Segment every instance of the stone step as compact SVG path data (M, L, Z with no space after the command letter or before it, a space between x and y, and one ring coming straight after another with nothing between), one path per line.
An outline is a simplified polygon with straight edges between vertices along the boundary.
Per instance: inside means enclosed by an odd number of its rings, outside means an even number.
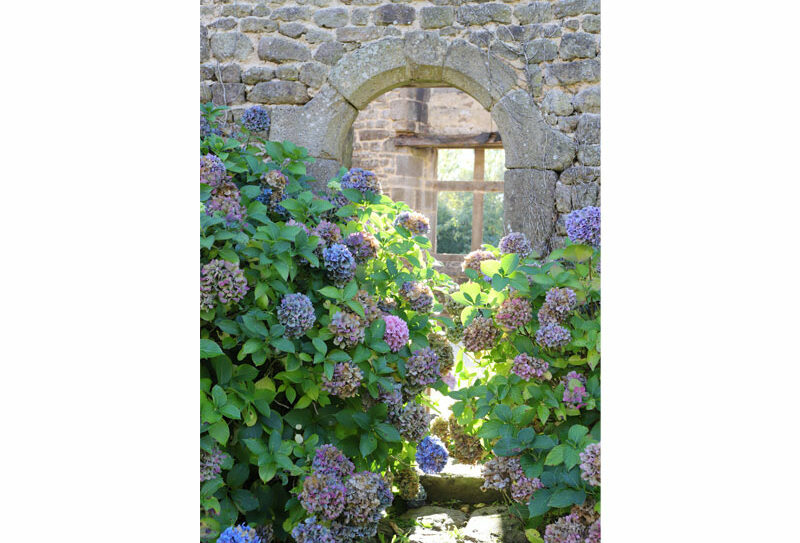
M481 465L475 465L453 464L451 459L441 473L433 475L420 472L420 482L427 493L427 499L429 503L455 501L466 504L491 503L503 500L501 494L496 490L491 489L485 492L480 489L484 481L481 475Z
M398 524L413 526L407 534L409 543L454 543L461 541L468 543L528 543L520 522L510 516L505 505L477 508L469 516L460 510L436 506L429 506L408 510L398 518Z

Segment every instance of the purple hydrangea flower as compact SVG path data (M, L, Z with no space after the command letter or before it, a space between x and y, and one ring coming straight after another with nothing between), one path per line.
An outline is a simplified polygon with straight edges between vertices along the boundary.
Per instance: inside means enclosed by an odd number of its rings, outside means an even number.
M405 281L402 285L399 291L399 296L408 302L412 310L419 312L428 312L432 308L434 299L431 289L423 283L418 281Z
M380 496L383 490L384 483L380 475L369 471L354 472L345 482L346 490L346 503L342 517L346 524L354 525L377 524L382 510Z
M530 302L527 299L519 297L512 297L504 300L499 309L496 318L499 325L508 331L512 331L528 323L532 317L532 310Z
M578 210L573 211L565 218L565 223L567 234L570 239L573 243L587 244L596 247L600 246L601 227L600 226L600 207L589 206Z
M318 523L315 516L311 516L302 523L298 525L292 530L291 534L297 543L338 543L328 528Z
M562 288L552 287L547 293L545 299L545 304L560 323L568 316L570 312L574 310L577 305L577 298L575 292L571 289L566 287Z
M303 480L303 490L299 497L302 506L310 513L317 513L331 520L337 517L342 513L345 503L345 486L339 479L328 474L313 472Z
M585 405L584 399L589 396L585 387L586 379L582 374L572 371L562 378L562 382L564 386L564 391L562 401L569 407L573 409L579 409Z
M218 185L223 181L227 179L227 170L220 158L210 153L200 157L200 182L214 187Z
M285 335L289 338L297 338L301 336L309 329L313 326L316 318L313 305L309 298L305 295L300 293L295 293L284 295L277 311L278 320L285 328Z
M225 220L226 225L230 226L240 224L246 215L246 210L241 203L239 190L233 182L227 181L221 181L212 188L209 199L205 205L207 216L213 216L219 212Z
M355 189L363 193L368 192L378 194L382 194L381 186L376 176L373 172L365 170L361 168L352 168L342 177L341 186L342 189Z
M356 365L348 361L337 363L334 368L333 377L330 379L323 375L322 382L322 388L331 394L343 398L355 396L361 384L363 373Z
M463 337L463 341L465 349L472 352L478 352L484 350L488 350L494 347L500 331L493 326L492 320L480 316L475 318L464 330Z
M499 248L502 254L507 254L514 253L519 254L520 259L527 257L532 251L531 245L525 234L520 232L511 232L502 238L499 243Z
M228 527L222 533L217 540L217 543L261 543L261 540L254 529L249 527L245 524L239 524L241 525Z
M584 543L586 529L580 522L578 518L573 512L568 515L562 517L552 524L547 525L544 536L545 543Z
M247 281L239 265L220 259L215 259L202 267L200 291L201 295L201 310L211 310L218 304L234 303L240 301L248 291Z
M356 270L356 262L349 250L345 245L339 243L336 243L322 250L324 261L328 276L333 282L335 286L342 287L354 278Z
M532 357L524 352L515 356L512 368L512 372L521 378L527 381L536 378L542 378L549 368L549 364L547 361L537 358Z
M601 520L599 517L594 523L590 525L584 543L601 543Z
M265 524L256 527L255 530L262 543L272 543L274 536L274 530L272 524Z
M270 126L270 116L267 110L263 106L257 105L247 109L242 116L241 121L245 128L252 132L266 132Z
M447 373L441 377L442 381L452 390L455 390L456 386L456 381L455 376L451 373Z
M341 230L338 225L329 221L323 219L319 223L312 231L312 235L318 236L320 240L318 247L323 248L333 245L333 244L341 242L342 238Z
M218 128L212 127L209 121L204 115L200 114L200 137L205 138L210 135L213 134L220 136L222 135L222 131Z
M428 233L430 229L429 219L420 213L414 212L402 211L395 219L394 224L401 226L410 232L415 235L424 235Z
M422 471L429 474L442 472L448 460L449 456L445 446L439 438L435 436L426 436L418 445L415 457L418 465Z
M571 334L567 329L557 324L552 323L548 323L538 329L536 333L536 341L541 345L546 347L555 349L563 347L571 341Z
M405 346L409 338L409 331L406 322L402 319L393 315L384 315L383 318L386 324L385 326L384 339L389 346L392 352L398 352Z
M581 464L580 465L581 475L583 479L593 486L600 486L600 443L594 443L587 445L584 451L580 453Z
M544 487L538 478L528 478L521 467L520 456L512 457L495 457L484 464L482 470L484 481L481 490L493 489L502 490L509 489L513 499L520 503L526 503L532 496L535 491Z
M363 263L377 256L377 253L380 246L378 241L370 232L355 232L347 236L344 242L348 247L356 260L357 263Z
M227 456L227 454L223 452L215 445L209 453L201 449L200 474L200 483L214 479L220 476L222 469L221 465Z
M334 334L333 340L336 345L346 349L354 346L362 342L365 337L365 327L358 315L347 311L339 311L333 315L328 329Z
M413 442L419 442L428 432L428 426L433 416L427 413L423 406L412 401L408 403L402 410L395 425L401 435L407 440Z
M312 464L312 468L319 473L327 474L339 478L349 477L354 471L354 465L340 450L333 445L329 444L325 444L316 449Z
M412 385L421 386L425 386L436 382L440 376L439 371L439 363L437 354L430 348L416 349L406 363L406 379Z

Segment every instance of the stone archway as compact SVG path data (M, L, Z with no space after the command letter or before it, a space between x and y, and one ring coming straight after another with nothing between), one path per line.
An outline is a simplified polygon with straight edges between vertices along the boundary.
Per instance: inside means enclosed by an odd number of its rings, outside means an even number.
M422 31L411 31L400 37L388 37L366 44L341 58L331 69L326 83L311 101L299 108L275 108L269 137L274 140L290 140L309 149L309 154L317 159L311 173L319 179L328 179L334 175L348 156L348 133L359 112L377 96L400 86L452 86L470 95L489 111L502 137L506 160L504 225L512 230L525 232L540 252L546 250L556 222L555 191L558 172L572 165L576 152L575 142L546 124L529 93L519 84L516 72L502 60L461 39L447 41L436 34Z

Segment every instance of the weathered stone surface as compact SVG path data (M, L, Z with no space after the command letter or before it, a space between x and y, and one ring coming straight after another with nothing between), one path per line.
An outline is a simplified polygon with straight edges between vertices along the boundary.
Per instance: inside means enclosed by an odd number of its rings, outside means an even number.
M542 103L542 110L545 112L561 116L565 116L570 115L573 111L572 99L571 95L555 88L554 90L548 91Z
M562 59L569 60L577 58L592 58L596 56L597 52L597 44L594 37L590 34L582 32L567 33L562 37L559 51L559 55Z
M471 30L468 34L468 41L480 47L487 47L493 41L494 37L493 33L487 30Z
M375 9L373 13L373 23L377 25L409 25L415 20L416 14L415 9L411 6L403 4L384 4Z
M600 0L561 0L554 3L554 14L556 18L573 17L585 13L596 14L600 14Z
M601 145L581 145L578 149L577 159L585 166L601 166Z
M541 96L543 88L543 76L541 68L535 64L525 66L525 71L528 87L533 96L537 97Z
M262 3L263 4L258 4L253 7L253 15L259 17L266 17L271 13L271 9Z
M237 19L230 17L225 18L221 18L209 24L207 27L216 30L231 30L237 26Z
M260 39L258 47L258 55L260 59L274 62L299 61L309 61L311 56L309 51L303 44L286 38L274 36L265 36Z
M314 54L314 59L328 65L333 65L341 59L345 52L344 46L338 42L332 41L323 43L320 45Z
M563 21L563 27L573 31L577 30L580 26L580 21L577 19L572 18L574 19L568 19Z
M210 84L206 83L201 83L200 88L200 103L206 103L212 100L212 93Z
M503 140L506 160L506 168L534 168L560 171L572 164L576 151L575 143L567 136L554 130L546 124L530 96L522 90L515 90L507 94L491 109L492 117L498 127Z
M488 109L515 85L517 77L512 68L493 55L488 55L479 48L460 38L452 42L448 48L445 59L442 78L447 83L469 94Z
M518 19L520 24L541 23L550 22L553 18L553 10L550 2L533 2L526 5L517 6L514 10L514 14Z
M478 476L468 476L448 474L431 475L421 474L420 483L424 486L430 501L443 502L456 499L463 503L476 504L497 501L502 499L501 494L495 490L481 491L480 488L483 483L483 478Z
M461 528L466 525L468 519L466 514L459 510L436 506L425 506L415 509L409 509L398 518L405 520L412 520L416 519L419 524L426 525L426 528L436 531L448 531L454 528Z
M594 114L584 114L581 118L578 124L576 134L577 142L583 144L600 144L600 115Z
M298 6L289 6L287 7L282 7L274 10L271 16L271 18L288 22L298 20L307 20L311 12L310 8Z
M426 29L441 28L453 24L455 17L455 12L452 7L442 6L427 6L420 9L420 24L421 28Z
M316 183L311 183L312 191L318 192L323 190L329 181L335 177L342 165L339 161L328 159L323 159L317 158L315 162L307 165L307 175L316 180Z
M559 24L553 23L548 24L536 24L526 25L521 29L523 30L522 37L523 40L527 40L539 38L549 38L560 37L562 34L562 30Z
M253 32L257 33L264 32L274 32L278 27L278 23L270 19L263 17L248 17L240 20L240 27L243 32Z
M439 37L436 31L412 31L407 33L404 38L404 52L410 67L410 75L412 79L419 81L440 81L442 77L443 66L447 48L446 41Z
M313 99L301 108L277 108L272 115L272 125L269 138L279 141L290 140L307 148L311 156L341 161L345 158L345 152L349 130L357 115L357 110L334 89L327 85L317 93Z
M245 86L240 83L215 83L211 85L212 97L213 102L218 105L232 105L244 103L245 99Z
M601 94L599 86L593 86L581 90L575 95L574 103L576 110L583 113L600 113L601 101Z
M261 82L272 80L275 76L275 69L270 67L248 67L242 75L242 81L250 86Z
M213 64L201 64L200 69L200 81L209 80L216 80L215 68Z
M528 543L523 528L517 519L509 514L505 506L491 506L474 511L462 532L464 540L469 543Z
M383 35L383 28L373 26L367 27L350 27L343 27L336 30L336 36L338 41L360 43L377 39Z
M297 38L303 34L307 31L307 27L303 23L297 22L290 22L286 23L281 23L279 26L279 32L284 35L291 38Z
M375 97L410 80L410 75L404 53L404 40L400 38L385 38L365 45L357 50L343 57L332 69L329 76L329 82L336 89L352 104L361 110Z
M334 7L315 10L313 17L314 22L318 25L325 28L338 28L346 25L348 21L348 16L347 9L342 7Z
M330 32L313 27L307 29L305 36L306 41L313 44L328 42L335 40L335 35Z
M573 185L594 182L600 174L600 168L584 166L574 166L565 170L560 174L559 179L560 183L567 185Z
M370 12L369 8L355 8L351 13L350 18L353 25L361 26L368 25Z
M579 121L580 115L572 115L570 116L562 117L558 117L558 120L556 124L557 129L565 133L573 133L576 129Z
M320 88L325 81L327 75L328 69L326 66L317 62L309 62L311 63L306 63L301 66L299 72L299 77L300 81L313 88Z
M600 16L596 15L586 15L581 19L582 23L582 28L585 32L594 33L600 33L601 21Z
M597 203L597 199L599 192L599 188L597 184L593 183L584 183L570 186L572 205L573 209L580 209L587 206L593 206Z
M572 209L571 205L572 197L570 187L559 182L557 182L555 192L556 210L562 213L569 213Z
M512 11L511 7L503 4L495 3L488 4L468 5L463 5L458 8L457 17L458 22L466 26L473 25L482 25L493 21L496 22L510 24L512 21Z
M250 40L245 34L238 32L225 32L214 34L210 40L211 50L215 58L222 61L231 60L245 60L253 51L253 46Z
M220 72L222 82L229 83L239 83L241 80L241 67L237 64L225 64L220 67L219 73Z
M509 226L511 230L524 232L531 241L535 249L541 254L545 253L547 249L547 243L553 231L555 220L555 189L557 174L553 171L530 169L512 169L505 172L504 205L504 224Z
M275 73L277 78L283 80L295 81L298 79L299 73L298 67L295 65L282 65L277 67Z
M210 56L209 51L208 32L206 26L200 25L200 61L205 62L209 60Z
M222 6L221 15L225 17L235 17L239 18L248 16L252 14L252 5L247 4L243 4L233 3L235 4Z
M558 53L558 48L554 42L548 39L536 39L525 44L525 51L528 63L538 63L555 59Z
M547 83L552 85L563 84L572 84L582 82L594 82L599 81L600 75L600 63L595 59L587 59L575 61L548 65L545 71Z
M291 81L283 81L273 80L256 84L247 94L248 101L261 103L278 104L305 104L309 99L306 88L302 83Z

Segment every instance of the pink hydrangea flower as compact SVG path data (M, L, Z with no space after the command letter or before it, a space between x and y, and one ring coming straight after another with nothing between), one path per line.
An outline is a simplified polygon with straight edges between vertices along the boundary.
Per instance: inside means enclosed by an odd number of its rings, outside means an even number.
M398 352L408 342L409 336L409 332L408 327L405 321L398 317L393 315L386 315L382 317L386 323L384 335L384 339L389 346L392 352Z

